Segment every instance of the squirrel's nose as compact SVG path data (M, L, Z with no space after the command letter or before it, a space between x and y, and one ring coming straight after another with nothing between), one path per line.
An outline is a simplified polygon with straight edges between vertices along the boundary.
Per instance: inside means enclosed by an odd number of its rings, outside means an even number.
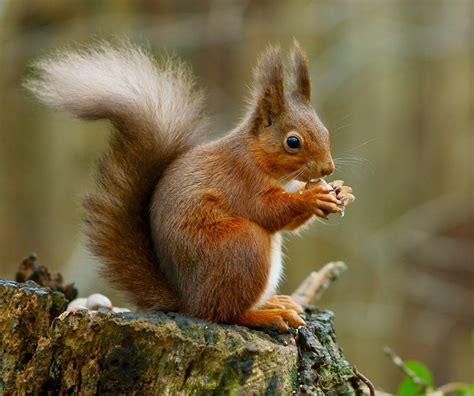
M334 163L332 160L332 159L322 166L320 171L322 177L331 175L334 171L335 165L334 167Z

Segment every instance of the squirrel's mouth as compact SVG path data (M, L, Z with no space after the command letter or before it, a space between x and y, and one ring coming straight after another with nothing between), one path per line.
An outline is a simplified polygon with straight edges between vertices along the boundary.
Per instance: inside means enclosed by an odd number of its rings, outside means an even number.
M305 165L302 172L297 175L296 180L307 183L313 180L321 179L332 174L334 170L334 166L331 159L330 167L314 162L309 163Z
M308 171L303 173L299 175L295 179L298 181L306 183L311 182L311 181L323 178L324 176L322 175L318 172L312 172L308 170Z

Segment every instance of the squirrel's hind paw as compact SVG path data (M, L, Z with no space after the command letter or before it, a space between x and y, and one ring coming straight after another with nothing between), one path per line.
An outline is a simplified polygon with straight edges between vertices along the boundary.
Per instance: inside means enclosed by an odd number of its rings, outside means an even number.
M288 322L291 326L296 328L305 325L304 321L294 309L253 309L245 312L237 319L236 324L252 327L268 327L275 326L282 332L289 332L289 328L286 322Z
M299 304L293 301L292 297L285 295L274 295L266 301L262 308L263 309L290 309L295 311L298 313L303 313L304 311L303 307Z

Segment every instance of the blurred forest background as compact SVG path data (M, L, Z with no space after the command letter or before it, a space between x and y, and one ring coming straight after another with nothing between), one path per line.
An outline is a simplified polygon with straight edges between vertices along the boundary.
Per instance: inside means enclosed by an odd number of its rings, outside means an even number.
M209 92L208 109L214 120L212 133L219 136L234 125L242 113L257 54L269 43L280 43L287 48L296 37L308 53L311 63L315 107L332 134L333 156L339 159L335 178L341 178L354 187L358 199L343 219L336 217L327 224L316 223L300 237L290 236L287 243L286 279L281 290L290 293L309 272L332 260L344 260L350 269L327 293L319 305L335 311L339 342L350 360L380 388L392 391L402 375L383 352L383 346L390 346L403 357L424 361L433 370L438 384L453 380L473 381L473 201L473 0L373 0L241 1L67 0L0 0L0 276L12 278L19 261L32 250L37 252L42 263L63 273L67 281L75 281L82 294L100 291L115 296L97 277L96 265L85 251L80 231L80 198L91 186L91 169L105 146L109 126L106 122L84 123L46 108L34 101L20 85L34 59L72 43L84 43L96 38L129 37L132 41L149 46L157 56L165 50L175 53L191 64L200 82Z

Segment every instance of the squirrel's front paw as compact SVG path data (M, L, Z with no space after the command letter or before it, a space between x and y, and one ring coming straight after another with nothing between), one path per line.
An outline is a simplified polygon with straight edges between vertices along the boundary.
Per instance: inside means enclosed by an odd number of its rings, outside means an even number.
M312 212L319 217L326 218L328 214L333 213L339 213L342 211L343 203L337 196L332 186L323 181L318 182L310 185L307 190L304 191L304 193L311 203Z
M330 183L329 184L334 190L334 191L336 195L337 199L341 201L344 207L351 203L355 200L355 196L352 193L352 188L348 186L344 186L344 182L341 180L337 180Z

